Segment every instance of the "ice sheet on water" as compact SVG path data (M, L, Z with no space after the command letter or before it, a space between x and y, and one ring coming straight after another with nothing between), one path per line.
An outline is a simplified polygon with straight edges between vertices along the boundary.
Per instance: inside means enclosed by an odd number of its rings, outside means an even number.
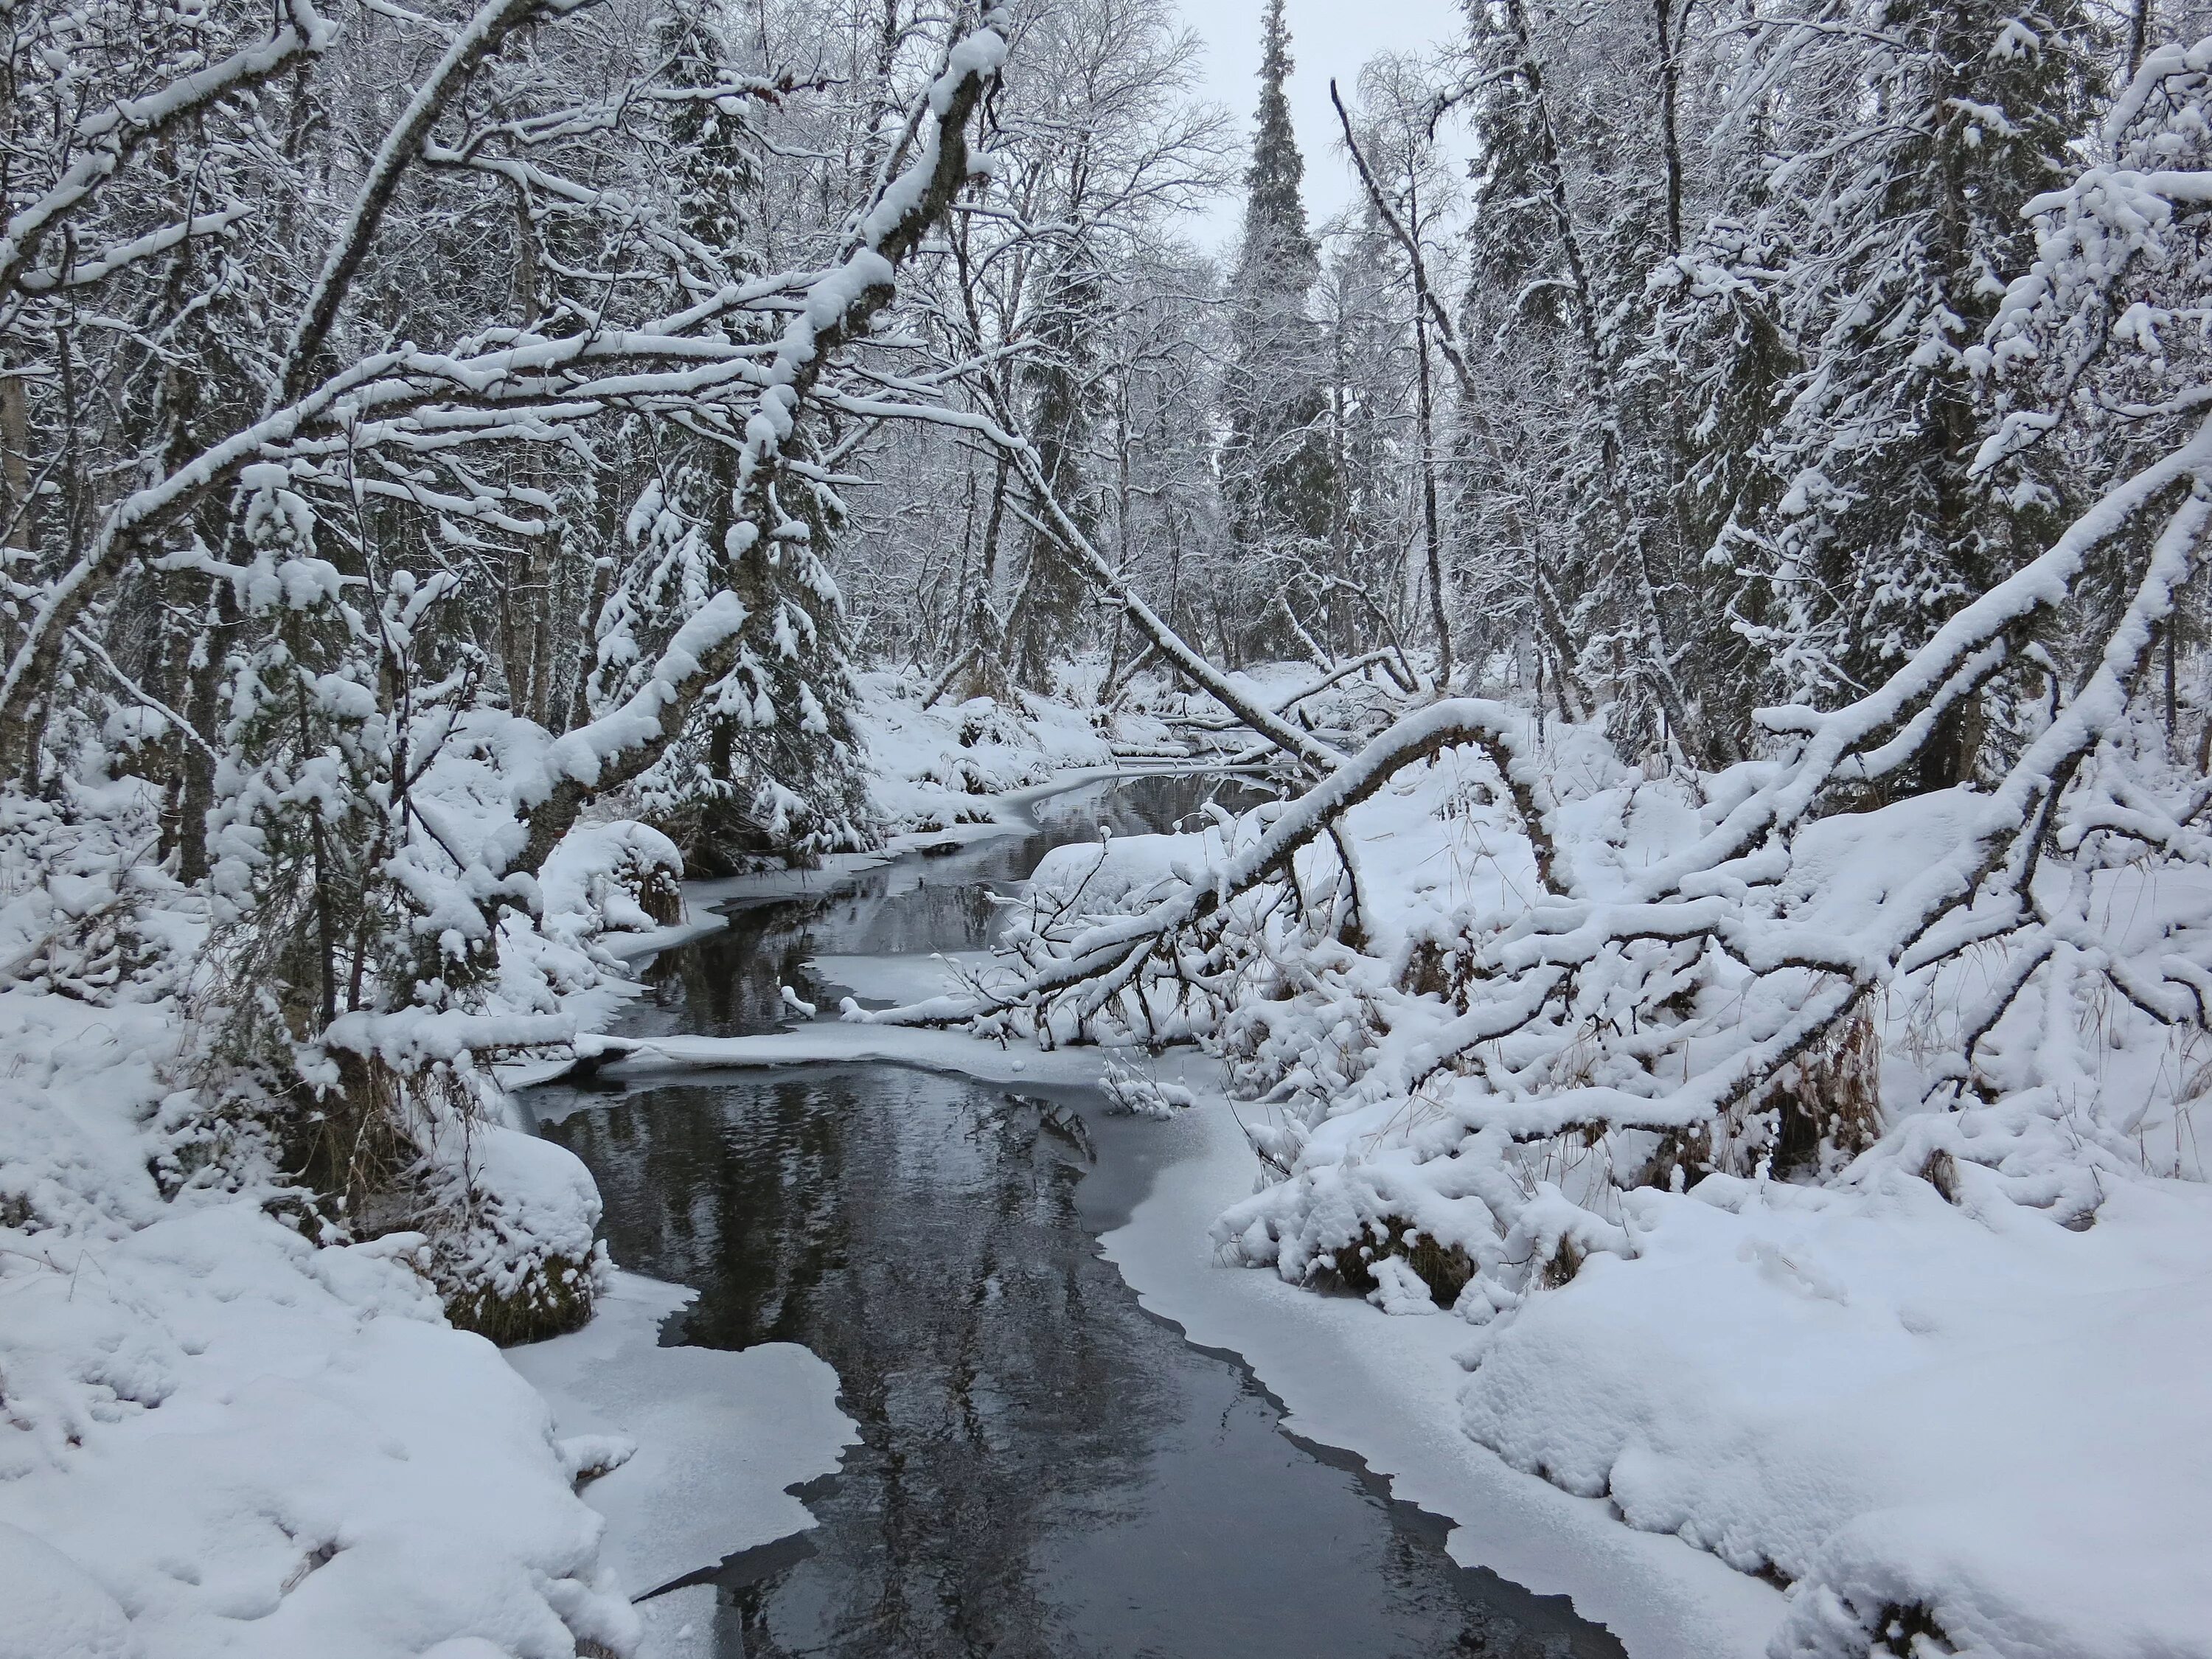
M591 1323L574 1334L508 1351L508 1361L550 1404L560 1437L622 1438L635 1446L625 1462L583 1486L584 1500L608 1519L603 1552L631 1593L639 1595L716 1564L726 1557L813 1526L813 1516L787 1489L833 1473L857 1429L836 1407L837 1377L830 1366L802 1346L774 1342L737 1352L658 1345L662 1323L694 1298L693 1291L624 1273L617 1273Z

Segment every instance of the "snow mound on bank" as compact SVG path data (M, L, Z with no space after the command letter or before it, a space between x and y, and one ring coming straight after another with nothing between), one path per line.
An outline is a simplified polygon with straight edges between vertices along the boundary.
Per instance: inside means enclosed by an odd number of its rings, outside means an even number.
M434 1242L411 1231L321 1247L287 1222L282 1164L254 1123L215 1113L187 1088L190 976L205 915L156 872L132 872L125 849L152 842L143 802L117 785L114 818L0 824L0 930L15 948L0 986L0 1659L567 1659L580 1648L629 1656L642 1638L630 1597L654 1558L576 1493L577 1475L603 1464L607 1437L563 1435L541 1396L489 1341L451 1328L430 1282ZM620 1316L572 1339L585 1349L616 1338L623 1375L602 1380L611 1421L640 1448L624 1483L633 1512L656 1509L651 1481L690 1482L679 1503L690 1525L740 1517L711 1540L750 1541L807 1523L783 1486L833 1466L846 1432L826 1366L795 1350L731 1356L653 1348ZM635 824L580 829L550 866L543 927L511 930L489 1023L587 1024L628 990L608 936L652 924L623 882L673 850ZM599 1202L586 1172L565 1150L498 1125L472 1121L452 1149L485 1224L518 1256L588 1256ZM727 1432L749 1437L705 1458L702 1437ZM82 836L82 877L57 842Z
M352 1246L319 1248L266 1211L270 1190L221 1181L191 1096L166 1088L184 1022L173 1000L90 1004L21 989L0 993L0 1652L26 1642L36 1659L112 1651L143 1658L407 1659L452 1639L476 1637L512 1655L567 1655L585 1638L620 1651L635 1638L635 1616L599 1555L602 1520L575 1497L544 1405L486 1340L451 1329L419 1269L426 1241L406 1232Z
M112 1241L35 1237L0 1259L0 1291L9 1310L0 1346L10 1416L0 1453L0 1519L61 1553L124 1613L143 1659L268 1655L270 1659L397 1659L466 1636L513 1654L568 1654L585 1638L620 1650L635 1638L635 1616L598 1556L601 1521L573 1494L545 1407L486 1340L452 1330L408 1259L416 1238L398 1234L364 1246L319 1249L265 1214L252 1197L193 1204ZM21 1551L0 1553L0 1607L26 1606L45 1577Z
M66 1556L17 1527L0 1523L0 1583L10 1590L8 1620L0 1626L0 1659L130 1659L134 1645L125 1614L111 1595Z
M1917 1609L1963 1653L2070 1659L2212 1654L2212 1585L2203 1568L2212 1516L2212 1191L2179 1181L2116 1183L2086 1233L2002 1200L1954 1208L1925 1182L1891 1170L1862 1190L1821 1190L1711 1176L1686 1196L1647 1190L1631 1196L1638 1259L1592 1258L1577 1279L1476 1337L1477 1369L1462 1401L1464 1427L1511 1463L1586 1496L1609 1496L1631 1526L1679 1534L1746 1571L1771 1570L1796 1584L1775 1656L1863 1655L1882 1627Z

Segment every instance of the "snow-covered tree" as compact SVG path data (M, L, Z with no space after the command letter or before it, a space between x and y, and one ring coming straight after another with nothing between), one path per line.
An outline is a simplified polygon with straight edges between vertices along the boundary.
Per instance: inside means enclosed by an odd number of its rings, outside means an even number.
M2011 272L2024 264L2033 246L2022 210L2064 177L2101 73L2089 15L2063 0L2030 9L1943 1L1865 12L1838 6L1826 28L1772 27L1752 62L1753 85L1784 84L1771 124L1761 218L1790 251L1777 302L1804 359L1757 455L1775 477L1771 502L1745 526L1759 540L1751 584L1788 595L1780 605L1747 599L1746 623L1792 696L1825 701L1874 684L1927 641L1945 617L2014 568L2045 538L2063 496L2047 488L1998 489L1968 469L1989 421L1968 362ZM1964 709L1926 754L1923 782L1936 787L1971 773L1978 744Z
M1286 88L1293 64L1282 0L1270 0L1264 15L1259 100L1237 259L1229 282L1230 362L1221 398L1227 433L1221 463L1232 532L1251 553L1243 611L1266 630L1271 619L1263 597L1279 590L1284 575L1303 565L1323 563L1335 516L1336 489L1330 452L1328 359L1310 305L1321 270L1303 199L1304 162L1291 124Z

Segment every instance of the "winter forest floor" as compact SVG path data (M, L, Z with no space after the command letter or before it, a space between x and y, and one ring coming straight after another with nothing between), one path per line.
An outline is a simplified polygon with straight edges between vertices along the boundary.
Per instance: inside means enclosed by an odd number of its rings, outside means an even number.
M1608 1626L1636 1658L1958 1652L2016 1659L2182 1659L2211 1653L2212 1205L2184 1091L2159 1080L2186 1060L2129 1036L2094 1087L2168 1103L2106 1149L2094 1225L2072 1226L1996 1187L2060 1177L2046 1123L1988 1115L1960 1131L2009 1141L2004 1157L1960 1155L1955 1195L1930 1185L1927 1128L1903 1112L1847 1171L1818 1184L1723 1173L1632 1194L1633 1259L1604 1255L1511 1310L1440 1307L1417 1278L1378 1270L1372 1295L1324 1294L1230 1264L1263 1220L1248 1129L1268 1114L1231 1100L1222 1066L1185 1047L1137 1066L1167 1150L1156 1186L1103 1248L1149 1310L1249 1363L1303 1437L1355 1453L1404 1497L1454 1522L1449 1550ZM392 1659L702 1653L698 1591L632 1606L629 1598L811 1523L791 1489L832 1471L854 1435L829 1366L789 1343L726 1352L654 1344L686 1292L616 1273L583 1331L507 1353L446 1326L408 1233L319 1249L279 1217L272 1192L194 1182L195 1152L173 1136L185 1006L160 988L100 1006L52 973L0 1000L0 1659ZM872 678L863 715L893 851L1002 832L1029 795L1185 741L1155 715L1106 720L1059 705L917 707L890 676ZM1099 1049L1010 1046L793 1011L783 1035L575 1046L633 1069L877 1058L999 1080L1098 1082ZM1350 815L1347 834L1368 879L1370 951L1415 933L1428 907L1486 877L1455 770L1439 761ZM635 991L621 966L682 935L608 899L600 872L631 830L612 821L580 830L568 874L575 925L527 964L589 1029L605 1029ZM1412 1214L1454 1197L1402 1127L1349 1115L1314 1131L1290 1188L1351 1215ZM524 1211L515 1224L571 1250L599 1222L599 1200L573 1157L516 1128L488 1128L477 1152ZM1152 872L1218 859L1231 828L1051 854L1036 879L1140 891ZM88 850L84 878L6 898L11 957L107 898ZM934 994L963 963L838 963L836 979L876 1005ZM773 875L690 889L694 927L714 902L798 882ZM1887 1045L1883 1099L1916 1098L1909 1033ZM1620 844L1664 842L1628 785ZM1547 762L1589 767L1566 733ZM2021 1042L2053 1014L2023 1010ZM2173 897L2114 895L2155 913ZM1365 1188L1328 1184L1358 1161Z

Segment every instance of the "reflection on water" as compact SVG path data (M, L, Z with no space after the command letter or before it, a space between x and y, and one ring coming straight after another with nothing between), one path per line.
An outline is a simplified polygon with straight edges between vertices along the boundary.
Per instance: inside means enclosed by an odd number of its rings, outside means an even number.
M1282 1434L1275 1405L1233 1361L1193 1348L1143 1311L1094 1243L1143 1194L1159 1141L1146 1125L1097 1115L1081 1095L1004 1090L884 1066L805 1067L621 1094L543 1100L549 1133L581 1155L600 1182L617 1261L702 1290L667 1340L733 1348L774 1339L804 1343L833 1364L864 1441L811 1504L823 1524L802 1540L735 1559L720 1572L716 1638L720 1659L811 1655L1025 1659L1359 1659L1364 1656L1618 1656L1618 1645L1565 1607L1448 1561L1437 1523L1382 1498L1373 1481ZM762 1030L811 954L971 947L988 939L988 885L1018 879L1048 844L1091 835L1103 817L1127 834L1194 805L1191 781L1150 781L1060 808L1044 836L871 872L854 891L746 909L735 933L682 952L648 1020L691 1030Z
M1075 842L1096 842L1103 827L1116 835L1136 835L1192 819L1209 800L1239 811L1270 797L1252 778L1226 776L1157 775L1090 785L1048 798L1038 805L1036 834L996 836L933 856L913 856L835 881L821 878L819 890L802 896L732 904L729 929L659 958L647 973L655 998L623 1030L635 1035L692 1034L732 1036L770 1030L785 1018L779 986L829 996L802 965L813 955L915 955L987 947L996 935L1000 905L1048 848Z

